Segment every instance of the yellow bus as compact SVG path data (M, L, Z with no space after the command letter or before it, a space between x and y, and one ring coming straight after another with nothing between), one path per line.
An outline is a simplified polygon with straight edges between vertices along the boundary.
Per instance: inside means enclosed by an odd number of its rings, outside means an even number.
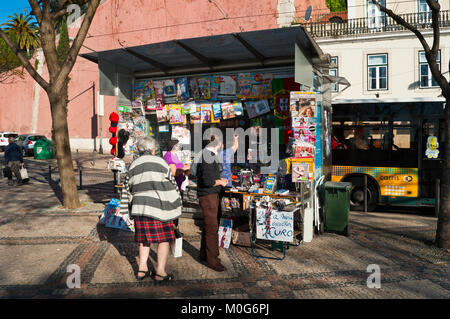
M414 102L409 103L375 103L353 104L333 104L332 120L333 124L332 137L332 181L344 181L353 183L350 204L352 210L366 211L372 211L380 204L388 205L437 206L439 202L439 186L443 168L444 121L444 102Z

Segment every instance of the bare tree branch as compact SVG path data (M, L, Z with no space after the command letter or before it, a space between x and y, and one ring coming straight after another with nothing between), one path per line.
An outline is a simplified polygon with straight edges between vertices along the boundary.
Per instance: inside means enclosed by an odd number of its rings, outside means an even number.
M68 55L55 82L55 90L59 90L63 85L65 80L69 75L75 63L76 58L86 37L96 11L100 3L100 0L90 0L87 11L85 14L82 24L74 41L68 53Z
M431 50L430 49L430 48L424 37L418 29L406 21L398 15L393 12L393 11L382 6L381 6L377 0L371 0L373 4L375 4L381 11L385 13L389 16L400 25L401 25L415 34L421 43L424 48L426 52Z
M62 9L56 12L52 13L52 17L53 21L54 21L63 16L67 13L67 9L65 8Z
M439 47L440 38L439 21L439 13L441 8L438 2L437 2L433 0L427 0L427 5L431 8L432 12L432 22L433 34L434 38L433 45L431 50L434 56L435 55L436 57Z
M29 61L22 50L18 49L17 47L9 38L4 32L4 31L0 29L0 36L11 49L25 68L38 84L47 91L50 87L49 83L44 80L30 63Z
M37 0L28 0L29 4L32 9L31 15L32 13L36 18L39 24L40 25L41 25L42 19L42 11L40 6Z

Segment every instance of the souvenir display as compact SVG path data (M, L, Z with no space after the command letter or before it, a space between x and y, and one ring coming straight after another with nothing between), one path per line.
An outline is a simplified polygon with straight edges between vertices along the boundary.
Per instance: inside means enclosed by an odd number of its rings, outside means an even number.
M269 175L266 180L265 183L264 193L267 194L272 194L274 193L276 189L277 177L274 175Z
M170 105L169 107L170 109L168 110L169 116L169 123L172 124L180 124L184 123L181 112L181 107L177 105Z

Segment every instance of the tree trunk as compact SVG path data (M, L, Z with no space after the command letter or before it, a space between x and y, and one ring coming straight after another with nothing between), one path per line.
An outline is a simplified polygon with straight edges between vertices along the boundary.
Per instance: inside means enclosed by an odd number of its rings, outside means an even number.
M56 150L56 155L60 176L63 200L64 208L73 209L81 207L77 191L77 186L75 178L71 152L67 118L67 100L65 94L62 93L56 94L49 93L49 97L51 109L53 127ZM67 87L64 88L61 92L67 92Z
M445 116L446 120L445 127L445 138L442 150L445 156L444 161L444 168L442 184L441 189L441 204L438 216L436 239L436 245L441 248L450 249L450 151L448 145L449 145L450 131L450 101L447 100L445 111Z

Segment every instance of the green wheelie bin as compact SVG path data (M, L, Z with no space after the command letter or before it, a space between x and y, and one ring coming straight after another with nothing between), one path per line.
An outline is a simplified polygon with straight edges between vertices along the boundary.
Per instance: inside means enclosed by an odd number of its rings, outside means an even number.
M342 233L347 236L349 236L349 221L350 199L350 195L352 187L352 183L344 182L329 182L325 182L325 231L332 232Z
M35 143L34 148L34 158L37 159L50 159L54 158L54 156L53 145L51 141L47 139L40 139Z

